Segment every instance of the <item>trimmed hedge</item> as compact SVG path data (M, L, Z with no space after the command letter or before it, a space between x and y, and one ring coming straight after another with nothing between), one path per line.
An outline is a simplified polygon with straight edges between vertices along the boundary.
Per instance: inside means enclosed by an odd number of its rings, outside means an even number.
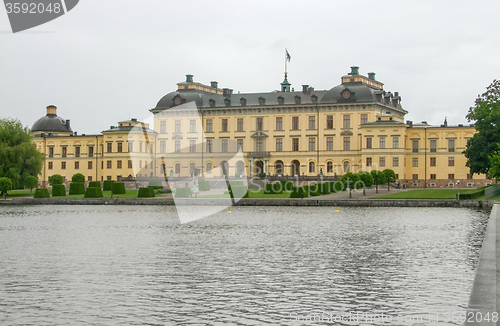
M234 186L234 185L229 187L229 195L233 198L248 198L248 187L245 185L238 185Z
M148 184L148 187L155 189L163 189L162 181L160 180L150 180Z
M330 188L330 184L327 182L323 183L321 183L320 186L320 193L323 195L329 194L331 193Z
M318 184L313 184L315 185L305 186L303 187L305 192L306 192L310 195L308 196L317 196L321 195L320 189L320 185Z
M85 194L85 190L84 183L82 182L71 182L70 184L69 195L72 195Z
M61 184L56 184L52 186L52 197L65 196L66 196L66 192L65 185Z
M153 187L141 187L143 188L139 188L137 197L140 198L151 197L155 197L155 191Z
M175 198L188 198L192 195L191 190L189 187L179 187L178 189L177 187L175 194Z
M277 183L270 183L266 184L265 191L264 189L264 194L281 194L283 191L283 184L279 182Z
M281 183L283 187L282 186L283 191L292 191L294 187L293 186L293 181L289 180L280 180L280 184Z
M115 181L113 180L107 180L103 181L103 189L101 190L106 191L111 191L112 189L112 187Z
M34 197L35 198L49 198L50 196L48 189L44 188L38 188L35 190Z
M200 191L206 191L210 190L210 182L205 180L201 180L198 182L199 190Z
M125 184L122 182L114 182L112 185L112 194L118 194L116 195L122 194L126 194Z
M101 182L99 181L90 181L88 185L89 188L94 188L96 187L101 188Z
M244 181L230 181L230 184L232 187L237 186L245 186L243 182Z
M290 198L305 198L309 197L309 192L307 191L305 191L304 187L300 186L302 187L294 187L290 195Z
M88 187L85 192L84 198L100 198L104 196L100 187Z
M481 197L485 195L485 188L480 188L475 191L470 193L461 193L457 196L459 196L459 199L475 199Z

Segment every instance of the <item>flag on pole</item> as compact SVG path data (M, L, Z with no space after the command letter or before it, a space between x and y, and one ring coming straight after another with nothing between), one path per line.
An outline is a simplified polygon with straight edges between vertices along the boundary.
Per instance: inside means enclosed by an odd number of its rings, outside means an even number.
M289 63L291 59L291 56L287 50L286 48L286 58L288 61Z

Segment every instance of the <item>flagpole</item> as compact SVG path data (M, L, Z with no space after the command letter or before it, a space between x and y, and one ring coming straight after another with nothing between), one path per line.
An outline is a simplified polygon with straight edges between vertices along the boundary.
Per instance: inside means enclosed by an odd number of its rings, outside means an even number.
M287 53L287 48L285 48L285 78L287 75L287 63L288 57L287 55L288 51Z

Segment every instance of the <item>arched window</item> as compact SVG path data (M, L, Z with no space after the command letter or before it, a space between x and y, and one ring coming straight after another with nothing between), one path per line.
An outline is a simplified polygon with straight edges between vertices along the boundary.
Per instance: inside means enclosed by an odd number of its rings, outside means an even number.
M350 162L349 161L345 161L343 164L343 168L344 172L345 173L349 172L350 168L349 170L350 166Z
M176 174L180 174L180 163L176 163L175 166L175 172Z
M212 173L212 169L213 169L212 163L207 163L206 168L206 172L207 174L211 174Z
M314 173L315 171L315 163L313 162L309 162L309 173Z
M327 171L325 172L329 173L332 173L333 171L333 162L329 161L328 163L327 161Z
M192 163L190 165L190 174L193 175L195 174L195 169L196 171L195 165L196 164Z

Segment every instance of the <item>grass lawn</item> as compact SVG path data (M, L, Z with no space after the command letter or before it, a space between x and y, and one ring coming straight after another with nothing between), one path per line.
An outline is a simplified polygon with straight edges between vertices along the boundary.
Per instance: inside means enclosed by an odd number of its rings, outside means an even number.
M7 198L18 197L28 197L33 195L30 195L30 190L28 189L20 189L18 190L11 190L7 192ZM36 189L33 189L33 193L34 191Z
M410 190L404 191L373 197L371 198L380 199L455 199L458 192L458 189L416 189L414 190ZM460 189L460 194L470 193L476 191L476 189Z
M257 191L251 190L249 190L248 195L249 193L249 198L290 198L290 193L292 192L286 191L285 191L281 194L264 194L264 189L262 189ZM201 194L197 196L199 197L197 198L229 198L229 194L222 194L202 195L203 193L202 191Z

